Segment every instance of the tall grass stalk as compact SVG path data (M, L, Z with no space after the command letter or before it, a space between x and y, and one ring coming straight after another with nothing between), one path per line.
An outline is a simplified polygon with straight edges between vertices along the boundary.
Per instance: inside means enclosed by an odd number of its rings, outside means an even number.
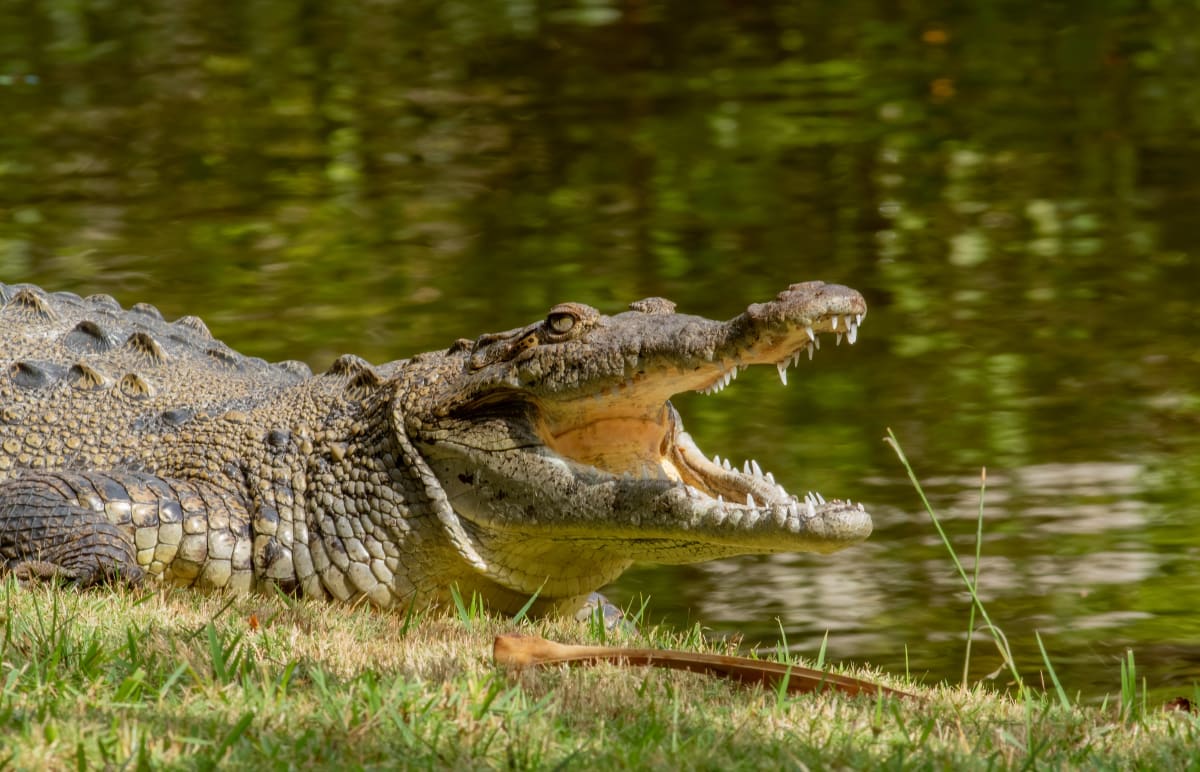
M980 481L979 502L975 543L975 558L972 577L972 587L978 588L981 558L985 496L986 492L986 467L981 468ZM970 606L962 678L962 688L968 688L969 682L969 672L971 657L971 651L975 629L976 608L974 603Z
M968 590L973 602L973 608L977 608L980 616L984 621L984 627L991 633L1003 660L1019 690L1023 692L1026 688L1005 637L998 627L993 623L977 592L975 583L965 570L936 513L930 503L914 471L893 431L889 427L888 436L885 440L893 449L906 471L911 483L918 494L955 567ZM977 545L976 568L978 564L979 549ZM981 538L977 537L977 544Z

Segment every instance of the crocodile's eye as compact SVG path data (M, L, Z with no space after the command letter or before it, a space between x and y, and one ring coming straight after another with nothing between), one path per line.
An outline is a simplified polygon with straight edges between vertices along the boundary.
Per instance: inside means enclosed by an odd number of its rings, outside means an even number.
M559 312L548 315L547 323L550 330L556 334L564 334L570 332L577 322L575 316L569 313Z

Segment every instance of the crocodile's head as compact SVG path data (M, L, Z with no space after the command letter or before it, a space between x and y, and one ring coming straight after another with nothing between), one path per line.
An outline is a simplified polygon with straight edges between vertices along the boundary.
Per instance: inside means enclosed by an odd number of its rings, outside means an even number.
M534 591L546 602L570 608L637 560L674 563L694 562L741 554L837 550L868 537L872 521L861 505L790 492L752 461L741 470L697 447L668 398L683 391L716 392L728 385L741 369L757 364L775 366L786 385L788 367L811 356L820 334L845 336L852 344L867 307L860 293L843 286L810 282L799 284L725 322L675 313L673 304L657 297L636 302L625 312L609 317L579 302L556 305L543 320L521 328L456 343L447 353L412 363L420 386L398 394L393 417L436 477L444 496L439 515L457 550L479 573L474 586L500 608L517 607Z

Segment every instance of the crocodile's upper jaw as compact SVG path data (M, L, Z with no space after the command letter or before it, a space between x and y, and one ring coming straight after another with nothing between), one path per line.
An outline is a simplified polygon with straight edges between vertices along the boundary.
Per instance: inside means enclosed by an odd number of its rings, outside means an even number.
M789 368L819 350L821 333L836 335L839 344L844 335L853 344L865 312L817 317L787 333L760 340L745 348L735 361L687 362L685 368L674 367L652 374L643 372L626 379L613 388L600 387L590 393L585 391L538 401L539 434L548 449L575 463L591 466L610 474L681 481L710 497L737 503L788 503L796 499L754 460L745 461L741 472L715 454L710 461L684 429L681 419L667 397L689 390L711 395L721 391L743 370L754 364L774 364L785 387ZM808 511L825 500L818 494L808 494L802 504Z

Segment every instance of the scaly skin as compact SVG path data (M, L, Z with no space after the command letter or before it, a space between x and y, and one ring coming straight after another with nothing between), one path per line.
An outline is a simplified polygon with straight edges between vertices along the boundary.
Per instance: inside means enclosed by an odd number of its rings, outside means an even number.
M843 286L801 283L725 322L675 313L671 302L651 297L612 317L578 303L559 304L540 322L377 367L347 355L318 377L298 363L269 364L228 350L193 316L169 324L149 305L123 310L108 296L87 297L0 285L0 561L24 577L61 577L84 585L111 577L135 583L154 576L176 584L247 590L273 585L309 596L390 606L449 598L449 587L478 592L496 609L515 612L536 592L534 611L572 612L635 561L694 562L741 554L805 551L830 552L867 538L872 522L859 504L793 496L752 463L743 473L703 456L667 399L684 390L717 391L747 365L776 364L782 377L820 333L855 336L866 307L860 294Z

